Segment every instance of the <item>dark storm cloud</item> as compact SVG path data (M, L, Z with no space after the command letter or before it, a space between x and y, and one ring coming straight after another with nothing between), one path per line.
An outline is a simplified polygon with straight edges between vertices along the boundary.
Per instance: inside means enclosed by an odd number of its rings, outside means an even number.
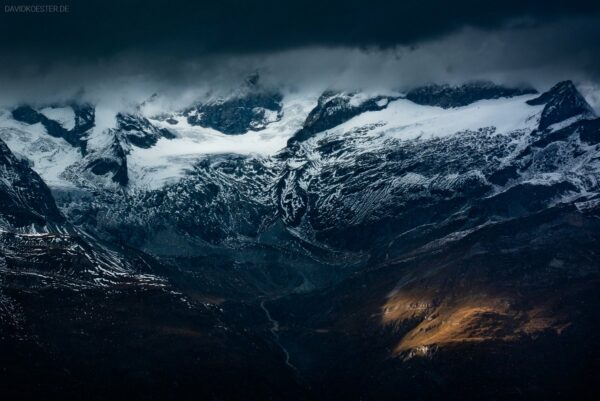
M45 103L78 97L88 101L105 103L118 108L137 104L156 92L162 95L166 107L176 107L201 96L235 90L249 73L260 71L261 83L290 91L309 90L316 92L327 88L385 90L402 90L428 82L453 83L474 79L491 79L498 82L532 84L541 90L562 79L573 79L594 98L596 107L600 110L600 1L507 1L486 3L470 1L326 1L243 1L223 0L211 3L174 0L160 2L149 0L128 2L48 0L44 3L69 4L69 13L0 13L0 106L22 102ZM36 0L3 0L9 4L32 4Z
M69 13L1 13L0 32L3 50L30 54L34 49L39 56L102 57L133 49L172 52L182 55L230 52L241 53L279 50L302 46L392 46L400 44L405 45L436 37L466 26L491 29L516 21L522 24L537 24L557 18L595 13L600 10L600 1L510 0L491 2L474 1L420 0L397 1L381 0L358 1L354 0L217 0L213 1L153 0L114 1L83 0L74 2L70 0L5 0L5 4L69 4Z

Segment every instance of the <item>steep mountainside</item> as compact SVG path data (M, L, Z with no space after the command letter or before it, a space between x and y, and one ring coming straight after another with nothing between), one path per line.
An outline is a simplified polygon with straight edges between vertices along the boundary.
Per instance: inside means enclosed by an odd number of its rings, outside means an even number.
M43 225L50 223L62 223L64 219L55 204L49 189L38 175L28 167L27 161L19 159L13 155L4 142L0 140L0 170L2 179L0 181L0 228L22 227L36 224Z
M198 375L214 378L194 392L195 396L206 397L299 399L304 392L287 372L284 364L269 342L254 333L247 333L239 320L232 320L219 308L197 292L192 296L181 294L169 280L171 271L151 256L119 244L104 242L68 223L58 210L49 189L25 161L16 158L0 140L0 222L0 358L2 362L0 385L7 399L61 399L68 398L103 399L116 397L156 399L186 396L190 387L195 385ZM268 375L247 373L257 368ZM141 372L139 377L130 376L132 371ZM155 346L162 351L154 354ZM168 383L160 383L167 376Z
M302 295L295 295L267 304L273 319L278 320L281 345L288 350L290 362L324 399L397 399L399 390L406 398L418 400L444 399L497 399L592 399L599 394L593 373L598 367L598 331L597 290L599 282L599 202L597 198L594 202L554 207L528 216L486 225L471 231L452 235L382 262L334 287Z
M17 159L4 143L0 140L0 158L2 178L0 189L0 219L2 223L0 229L0 258L4 280L28 280L39 281L41 286L49 285L68 286L73 282L77 285L102 285L106 282L126 280L160 284L164 280L149 274L152 270L150 265L139 253L132 250L128 252L123 248L104 243L68 223L56 206L50 190L37 174L29 166L26 161Z

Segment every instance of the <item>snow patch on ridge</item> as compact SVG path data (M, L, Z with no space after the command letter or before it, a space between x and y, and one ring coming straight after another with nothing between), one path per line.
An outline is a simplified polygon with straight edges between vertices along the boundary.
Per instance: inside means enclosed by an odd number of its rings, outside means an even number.
M170 124L164 121L151 120L151 122L161 128L167 128L175 132L177 137L173 139L160 138L156 145L147 149L134 147L128 157L128 166L131 185L142 188L153 189L178 180L193 164L197 160L206 155L213 154L225 154L229 153L244 154L272 155L286 146L287 140L300 129L309 112L316 104L317 98L294 96L289 95L283 99L283 115L281 119L268 125L262 131L252 131L239 135L227 135L213 129L189 125L184 116L177 118L177 124Z
M381 125L370 132L374 135L384 134L397 139L406 140L419 138L426 139L445 136L468 130L476 131L481 128L494 126L498 134L508 133L520 130L533 130L537 127L543 106L528 106L525 101L532 98L531 94L517 97L479 101L463 107L444 109L440 107L422 106L405 99L400 99L389 103L388 107L379 111L367 112L357 116L333 129L336 132L347 132L356 127L367 126L377 124Z
M249 131L240 135L227 135L213 129L190 125L183 115L167 120L150 119L151 123L160 128L167 128L177 136L172 139L160 138L155 145L145 149L135 146L128 149L127 164L130 189L156 189L179 180L199 159L212 154L254 154L270 156L285 148L288 140L301 129L307 117L317 104L317 96L302 94L287 94L282 101L282 118L276 121L276 114L266 116L272 122L261 131ZM358 152L369 152L386 145L387 141L409 140L418 138L425 140L488 127L496 134L506 134L518 131L531 131L537 128L543 106L531 106L524 102L536 95L526 95L516 97L478 101L463 107L445 109L440 107L418 105L406 99L391 100L383 99L379 101L389 105L383 110L364 112L337 126L321 133L310 139L306 145L311 148L326 135L336 135L355 143ZM79 150L71 146L63 139L49 136L41 124L25 125L12 119L9 111L0 115L0 138L4 139L12 151L31 160L34 168L51 187L70 187L75 185L62 178L64 170L83 159ZM106 128L115 126L115 115L109 109L96 107L97 124L87 137L88 152L101 151L113 141L115 133ZM70 108L48 108L43 111L69 125L66 109L74 111ZM313 169L320 169L319 152L308 151ZM373 96L358 93L352 96L352 102L359 104ZM405 176L405 184L422 182L422 176ZM352 131L357 135L346 135Z
M47 185L51 187L73 187L74 185L61 176L67 167L81 159L81 155L78 149L72 146L62 138L58 138L48 135L44 126L40 123L29 125L21 123L12 119L9 112L0 113L0 137L7 145L11 151L20 157L26 158L31 163L31 167L39 174Z
M75 120L76 118L74 110L70 107L47 107L38 111L49 119L53 120L61 124L61 126L67 130L72 130L75 126L76 122Z

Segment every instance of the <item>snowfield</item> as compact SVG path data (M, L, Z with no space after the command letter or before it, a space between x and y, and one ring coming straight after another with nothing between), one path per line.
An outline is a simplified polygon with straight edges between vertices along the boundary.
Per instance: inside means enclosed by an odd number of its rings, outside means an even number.
M133 185L139 188L155 189L176 181L183 176L198 158L211 154L226 154L230 153L247 155L252 154L267 156L273 155L286 146L287 140L300 129L309 112L316 104L316 97L309 97L289 96L283 99L283 116L280 120L268 125L265 129L258 131L250 131L241 135L227 135L213 129L189 125L184 117L179 117L177 125L172 125L163 121L150 120L159 127L169 129L175 132L177 137L173 139L161 138L155 146L147 149L134 147L128 158L128 165Z
M426 140L445 137L458 133L483 129L498 135L532 131L538 126L544 105L529 106L525 101L539 96L529 95L478 101L463 107L447 108L420 105L403 98L394 100L382 99L377 105L386 108L376 111L366 111L328 130L318 133L301 145L307 158L301 162L291 159L286 162L291 169L295 163L305 164L309 159L317 169L319 154L313 151L324 138L338 137L342 138L361 132L355 137L354 152L363 153L392 146L393 141ZM187 174L197 161L209 155L222 154L256 155L269 158L286 147L288 140L301 129L310 112L317 104L318 94L310 95L289 94L283 97L281 119L268 115L266 128L237 135L227 135L214 129L189 124L183 115L174 113L171 119L154 119L148 116L150 123L159 128L168 130L174 134L174 138L160 137L156 143L147 148L125 144L127 171L129 177L128 190L155 190L178 181ZM13 120L10 111L0 113L0 136L14 153L29 160L32 166L50 187L66 188L76 186L62 173L84 160L81 151L60 138L49 136L41 123L29 125ZM116 134L114 129L99 130L95 126L86 135L88 152L109 148ZM72 107L47 107L38 111L45 116L60 123L66 130L75 127L75 115ZM352 95L351 104L360 104L376 95L357 93ZM98 176L93 185L104 187L111 181ZM96 116L102 116L103 110L96 110ZM404 177L409 182L416 177Z
M62 139L53 137L47 134L46 130L41 123L29 125L18 122L12 119L9 112L1 112L0 117L0 137L17 156L26 158L32 164L32 168L41 176L49 187L71 187L75 185L60 176L66 168L81 159L81 152Z
M47 107L40 110L43 115L52 120L56 121L62 125L64 129L70 130L75 127L75 113L71 107Z
M371 134L375 135L384 134L390 137L404 140L420 138L427 139L445 136L468 130L475 131L480 128L495 127L497 133L508 133L523 129L532 130L537 127L543 106L528 106L525 101L535 97L535 95L517 96L518 97L478 101L467 106L447 109L436 107L419 105L405 99L401 99L390 102L387 108L379 111L366 112L336 127L334 132L347 132L356 127L366 126L377 124L381 126L372 130Z

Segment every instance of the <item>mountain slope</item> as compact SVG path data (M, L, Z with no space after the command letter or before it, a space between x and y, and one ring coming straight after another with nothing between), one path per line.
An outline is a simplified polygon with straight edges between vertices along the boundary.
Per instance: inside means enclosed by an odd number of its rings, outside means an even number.
M4 217L8 230L1 235L4 321L15 333L32 332L57 350L68 350L64 360L38 349L36 356L42 365L83 372L59 380L101 381L123 376L140 388L156 382L157 393L142 392L139 399L168 394L233 399L262 398L285 399L396 399L400 393L410 399L462 399L466 390L476 399L577 399L583 387L595 392L590 374L597 360L598 222L600 198L600 121L571 82L562 82L541 95L532 90L479 83L418 88L408 93L325 92L319 96L270 94L253 84L228 98L195 102L187 118L181 110L145 117L142 108L116 115L114 128L87 131L85 154L62 137L53 136L42 122L24 123L5 115L0 134L20 158L7 151L6 177L12 177L3 192L25 217ZM78 329L89 334L91 341L108 338L98 351L105 362L98 371L88 363ZM40 109L36 112L70 130L70 113ZM21 159L30 159L43 178L50 177L52 194ZM42 300L59 319L36 321ZM81 319L58 302L63 298L78 311L95 310ZM58 171L49 168L56 155L71 155ZM77 346L71 347L57 335L66 326ZM268 147L257 154L243 148L248 144ZM25 314L29 325L24 332L19 328ZM267 96L263 107L253 96ZM107 355L122 355L125 362Z
M38 174L29 168L26 161L16 158L11 152L4 142L0 140L0 186L0 225L11 227L21 227L29 225L44 225L51 222L58 223L64 222L64 219L53 201L50 191Z
M184 295L169 282L170 270L152 257L122 245L103 242L66 222L56 206L49 189L25 161L17 159L0 140L0 222L0 358L3 362L0 377L3 395L11 399L58 399L71 398L102 399L119 397L153 399L189 397L193 388L194 397L203 397L301 399L303 393L267 340L254 333L248 333L240 326L243 322L231 318L196 292L195 297ZM253 374L248 372L258 367L257 372L269 372Z
M460 235L452 235L377 265L331 288L303 295L295 295L267 304L271 314L279 322L281 342L290 354L290 360L324 399L396 399L399 390L409 399L443 399L461 399L468 393L470 399L587 399L586 394L599 394L592 373L598 365L598 331L597 290L599 275L598 199L592 203L556 207L529 216L484 226Z

